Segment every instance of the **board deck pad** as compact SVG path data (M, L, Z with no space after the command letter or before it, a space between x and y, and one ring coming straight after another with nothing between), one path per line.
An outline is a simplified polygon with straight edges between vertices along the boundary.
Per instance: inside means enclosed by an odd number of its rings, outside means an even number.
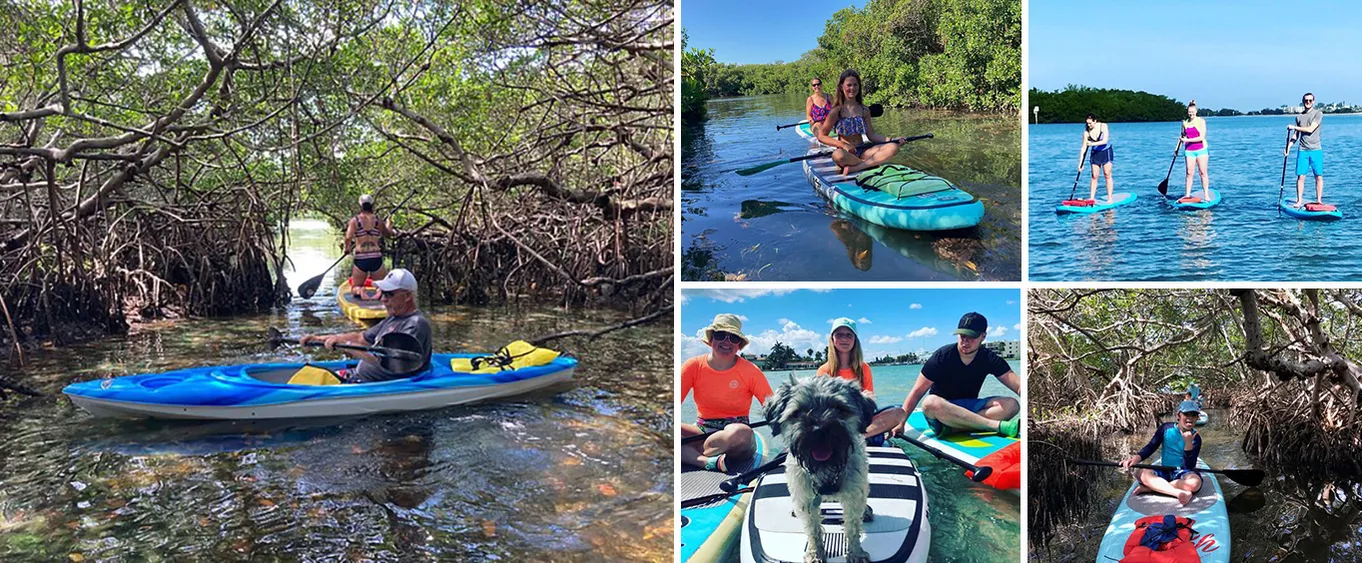
M930 531L927 496L916 467L904 451L895 447L868 447L870 491L867 504L874 517L862 525L862 547L874 563L926 562L930 546ZM786 474L783 468L761 477L744 522L741 553L742 562L802 562L808 542L802 520L794 512ZM823 513L823 539L828 563L846 562L848 546L840 516L841 505L837 502L825 501L819 511Z
M1220 192L1214 188L1209 188L1210 198L1194 202L1182 203L1179 200L1183 197L1181 194L1171 191L1165 196L1169 203L1174 209L1183 210L1191 210L1208 209L1220 203L1222 198ZM1201 198L1204 190L1194 189L1192 193L1192 197L1197 198Z
M973 464L984 457L1018 441L1018 438L1005 437L994 433L954 433L941 437L931 430L923 411L917 410L909 417L904 432L909 436L969 463Z
M1126 541L1135 530L1135 524L1138 519L1148 516L1169 514L1193 520L1192 528L1197 533L1192 540L1203 563L1228 563L1231 559L1231 538L1229 520L1223 493L1214 473L1202 472L1203 484L1201 489L1187 505L1179 505L1176 498L1156 493L1133 495L1136 485L1132 484L1118 506L1104 535L1096 561L1105 562L1122 559ZM1207 466L1202 460L1198 460L1197 466L1205 470Z
M1298 208L1292 207L1296 199L1292 196L1287 196L1278 202L1281 210L1288 215L1301 219L1327 221L1338 220L1343 218L1342 212L1335 207L1333 210L1323 211L1314 211L1302 208Z
M1136 201L1138 197L1136 193L1114 193L1110 202L1103 199L1096 200L1093 205L1087 206L1078 206L1059 204L1055 209L1057 214L1071 214L1094 213L1116 208Z
M716 561L734 546L740 530L741 522L751 497L751 493L716 499L706 504L681 509L681 562L699 562ZM757 442L757 453L751 460L728 468L726 472L711 471L683 464L677 485L678 502L702 497L722 492L720 483L732 477L754 469L774 458L766 450L766 445L761 435L754 431L753 435Z

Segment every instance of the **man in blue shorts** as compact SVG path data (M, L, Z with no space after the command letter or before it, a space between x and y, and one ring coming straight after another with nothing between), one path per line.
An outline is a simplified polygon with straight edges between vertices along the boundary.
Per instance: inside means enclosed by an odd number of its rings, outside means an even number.
M1312 172L1315 179L1316 199L1315 203L1323 203L1322 198L1324 181L1323 174L1323 156L1320 138L1320 130L1322 123L1322 111L1314 107L1315 98L1312 93L1307 93L1301 98L1305 109L1304 113L1297 115L1295 124L1286 126L1288 130L1293 132L1293 140L1299 140L1298 155L1296 166L1297 179L1296 183L1297 197L1293 207L1299 208L1305 205L1303 198L1305 175ZM1290 149L1289 145L1284 151L1284 158L1288 155Z
M911 414L920 402L929 425L938 436L959 432L992 431L1004 436L1015 437L1019 435L1020 420L1014 419L1021 410L1017 399L1000 396L978 397L985 378L991 375L1020 396L1020 378L1000 355L982 346L988 326L986 317L973 311L962 317L955 332L958 343L941 347L928 359L903 405L904 412ZM894 431L900 434L906 425L901 423Z
M1203 481L1196 467L1202 442L1201 437L1194 428L1200 414L1200 408L1195 401L1187 400L1181 402L1174 422L1163 423L1155 432L1149 443L1137 453L1121 461L1121 467L1129 469L1131 465L1139 463L1161 448L1161 465L1179 468L1175 470L1164 470L1136 469L1135 477L1140 484L1134 494L1153 492L1175 497L1185 506L1201 488Z

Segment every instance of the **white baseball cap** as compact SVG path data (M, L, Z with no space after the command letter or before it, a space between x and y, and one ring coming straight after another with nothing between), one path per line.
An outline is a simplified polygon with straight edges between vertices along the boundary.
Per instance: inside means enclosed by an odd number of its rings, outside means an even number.
M364 194L359 197L359 204L363 205L364 204L373 204L373 196L369 194Z
M386 277L373 283L377 287L383 291L387 291L406 290L414 292L417 290L417 283L413 275L408 270L399 268L389 272Z

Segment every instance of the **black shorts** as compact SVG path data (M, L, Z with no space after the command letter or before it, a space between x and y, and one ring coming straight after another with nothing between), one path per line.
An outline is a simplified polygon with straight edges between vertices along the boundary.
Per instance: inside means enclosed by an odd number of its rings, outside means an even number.
M376 272L383 267L383 257L377 257L375 258L356 258L354 261L354 266L359 269L367 273L371 273Z

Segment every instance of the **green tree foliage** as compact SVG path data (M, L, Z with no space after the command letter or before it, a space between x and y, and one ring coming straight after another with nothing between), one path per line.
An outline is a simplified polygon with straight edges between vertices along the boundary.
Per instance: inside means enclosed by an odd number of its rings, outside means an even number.
M1018 111L1021 104L1021 6L1014 0L871 0L863 9L847 8L838 11L829 19L817 47L793 62L742 65L718 64L704 76L705 92L714 97L758 95L793 92L806 93L811 78L823 79L827 94L834 95L836 80L845 69L856 69L862 77L866 103L988 112Z
M1171 98L1141 91L1100 89L1068 84L1064 89L1051 92L1042 91L1034 88L1029 91L1029 103L1032 108L1039 107L1039 123L1079 123L1084 121L1087 114L1091 113L1101 122L1135 122L1174 121L1184 119L1187 114L1187 106Z
M791 347L777 341L772 347L763 364L762 369L767 370L774 370L783 369L785 365L798 359L796 351Z
M705 102L710 98L705 87L706 80L717 66L711 49L687 49L688 37L683 28L682 35L681 113L683 123L692 123L703 118L705 114Z

